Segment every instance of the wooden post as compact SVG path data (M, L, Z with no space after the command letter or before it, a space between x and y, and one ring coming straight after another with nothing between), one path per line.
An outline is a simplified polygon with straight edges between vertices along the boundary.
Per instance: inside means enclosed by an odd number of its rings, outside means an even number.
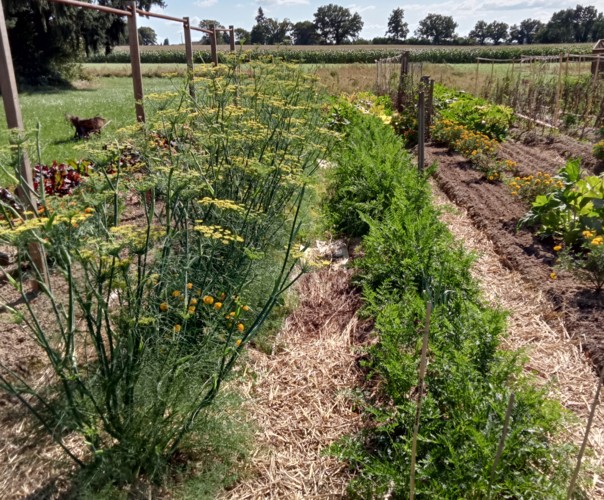
M409 51L406 51L401 54L401 64L399 78L399 82L397 92L396 107L397 111L401 112L406 101L405 96L405 90L406 78L408 74L409 68L408 63L409 55Z
M232 25L229 26L230 46L230 51L233 52L235 51L235 41L234 26Z
M555 108L553 118L553 124L559 127L560 125L560 116L559 118L560 110L560 104L562 81L562 77L563 57L561 53L560 55L558 77L557 88L555 100Z
M143 102L144 96L139 44L138 37L136 1L130 1L128 5L131 14L128 18L128 27L131 63L136 115L137 121L141 122L145 122L145 114Z
M211 56L214 66L218 66L217 45L216 29L214 24L212 24L208 26L211 32L210 34L209 34L211 46Z
M596 392L588 419L584 437L577 459L577 463L572 476L568 491L567 497L569 500L573 498L574 491L581 466L582 460L588 440L588 438L595 415L596 409L599 403L600 395L604 374L604 369L601 369Z
M424 389L424 383L427 364L427 353L429 333L431 312L432 312L432 302L427 303L426 317L422 347L420 363L418 386L418 393L416 411L412 441L411 463L410 484L410 491L409 496L410 500L415 499L415 471L417 448L417 439L419 430L421 411L421 407Z
M425 112L424 91L420 89L418 100L418 168L421 172L424 168L424 162L425 130Z
M3 99L8 128L11 129L24 130L11 52L2 4L0 1L0 89ZM37 214L37 206L32 171L27 152L22 149L19 168L19 182L18 195L25 209ZM48 286L49 278L44 247L39 243L31 243L28 249L32 265L43 282ZM34 291L39 291L39 280L33 280L32 287Z
M494 480L496 471L504 449L505 441L507 437L509 430L509 423L515 400L515 394L511 393L506 412L502 432L496 453L491 471L489 483L489 487L491 486ZM490 488L489 489L489 499L491 495Z
M474 95L477 96L478 94L478 84L479 70L480 60L481 59L477 58L477 62L475 76L475 82Z
M190 25L190 18L185 16L183 26L184 32L185 46L187 65L187 76L189 88L190 97L195 98L194 75L193 52L191 32Z

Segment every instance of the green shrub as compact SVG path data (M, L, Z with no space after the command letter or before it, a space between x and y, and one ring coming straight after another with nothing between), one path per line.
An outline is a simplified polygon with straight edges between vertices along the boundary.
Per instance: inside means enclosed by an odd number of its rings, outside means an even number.
M350 103L343 102L334 107L338 119L332 122L345 137L336 149L335 160L337 168L328 171L328 195L325 207L327 218L336 231L359 237L367 232L368 226L365 217L379 217L390 203L396 187L401 180L401 176L409 176L403 166L410 161L410 157L397 139L392 128L386 127L380 119L372 115L360 115Z

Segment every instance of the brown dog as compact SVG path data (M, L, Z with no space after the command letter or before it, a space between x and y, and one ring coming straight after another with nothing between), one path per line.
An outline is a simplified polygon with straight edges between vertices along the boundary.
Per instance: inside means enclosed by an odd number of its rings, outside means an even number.
M85 139L89 138L91 134L100 134L101 130L111 121L109 121L99 116L92 118L83 119L76 116L66 115L66 118L71 122L75 129L75 133L74 138L81 139Z

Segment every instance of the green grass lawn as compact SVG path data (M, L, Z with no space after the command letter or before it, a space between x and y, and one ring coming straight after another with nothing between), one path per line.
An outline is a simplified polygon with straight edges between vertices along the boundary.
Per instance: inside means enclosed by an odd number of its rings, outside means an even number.
M78 148L83 142L73 140L74 129L64 115L69 114L87 118L100 115L112 122L103 130L101 139L91 139L105 141L120 128L135 122L135 114L132 82L131 78L98 78L82 89L52 90L25 92L20 95L20 102L26 130L31 138L30 152L33 164L38 161L36 149L36 127L40 123L40 139L41 159L43 163L49 163L56 159L58 162L81 157L82 153ZM145 78L144 82L145 94L175 89L181 84L181 79ZM5 120L0 120L0 149L4 149L8 144L8 134Z

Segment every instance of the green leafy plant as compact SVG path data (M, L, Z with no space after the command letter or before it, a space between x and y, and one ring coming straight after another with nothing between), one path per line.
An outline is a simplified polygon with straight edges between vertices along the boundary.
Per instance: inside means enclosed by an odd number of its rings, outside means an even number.
M562 239L566 245L572 245L579 241L582 231L587 229L601 232L604 213L604 179L596 176L581 177L580 160L573 160L568 162L554 179L555 189L548 194L538 195L532 204L532 208L520 222L521 225L535 225L539 234Z

